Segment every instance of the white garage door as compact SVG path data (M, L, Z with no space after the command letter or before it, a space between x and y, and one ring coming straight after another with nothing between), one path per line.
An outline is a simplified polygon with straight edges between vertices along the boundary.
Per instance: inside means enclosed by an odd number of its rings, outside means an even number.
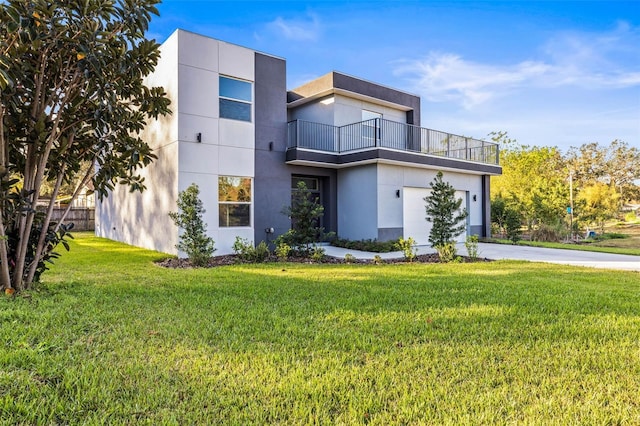
M425 203L424 198L430 194L431 189L405 187L403 190L403 218L404 238L412 237L416 241L418 245L430 245L428 240L431 227L431 222L426 221ZM455 196L463 200L462 207L466 206L466 191L456 191ZM467 232L465 232L456 238L458 242L463 242L466 240Z

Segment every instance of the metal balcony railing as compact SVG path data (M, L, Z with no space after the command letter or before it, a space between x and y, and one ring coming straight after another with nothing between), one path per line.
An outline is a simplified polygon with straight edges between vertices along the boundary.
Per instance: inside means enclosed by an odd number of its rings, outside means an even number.
M375 148L384 148L444 157L495 165L499 165L499 148L498 144L407 124L378 118L338 127L331 125L301 120L292 121L288 123L288 148L297 148L336 153L344 153Z

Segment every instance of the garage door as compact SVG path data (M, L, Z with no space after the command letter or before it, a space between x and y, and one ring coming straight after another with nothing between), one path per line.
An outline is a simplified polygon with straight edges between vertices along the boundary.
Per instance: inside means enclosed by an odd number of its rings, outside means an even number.
M403 218L404 238L412 237L416 241L418 245L430 245L428 239L432 224L426 220L425 203L424 198L430 194L431 189L405 187L403 190ZM466 191L456 191L455 197L463 199L462 207L466 206ZM465 232L456 238L458 242L463 242L466 240L467 232Z

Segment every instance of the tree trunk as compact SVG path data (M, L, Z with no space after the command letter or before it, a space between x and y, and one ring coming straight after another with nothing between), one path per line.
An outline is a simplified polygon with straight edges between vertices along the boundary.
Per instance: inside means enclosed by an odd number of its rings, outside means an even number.
M10 277L10 272L8 258L8 251L7 249L8 241L5 230L4 217L4 202L0 200L0 277L3 287L8 290L12 290L12 285ZM4 135L4 105L0 104L0 181L3 181L8 173L7 166L7 158L6 141Z
M48 206L47 211L42 227L33 261L28 267L28 273L26 283L29 284L33 281L41 257L44 250L45 241L48 233L48 230L56 199L63 179L66 166L63 164L61 171L60 171Z

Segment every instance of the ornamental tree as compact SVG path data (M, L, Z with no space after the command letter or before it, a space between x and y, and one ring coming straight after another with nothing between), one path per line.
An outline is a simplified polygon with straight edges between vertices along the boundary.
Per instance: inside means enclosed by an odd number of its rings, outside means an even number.
M56 245L64 240L66 229L59 223L51 223L51 216L56 198L62 186L75 181L80 183L72 195L74 200L84 185L91 181L100 199L117 183L129 186L132 191L145 189L143 179L138 172L155 158L150 148L139 136L147 120L169 113L169 101L161 87L146 87L143 78L153 71L159 57L159 44L144 37L152 15L157 14L156 0L105 0L53 2L44 0L6 0L0 4L0 228L0 283L8 292L27 288L45 268L44 262L52 259ZM51 194L50 202L42 212L36 210L39 194L46 183ZM96 167L82 167L88 163Z
M429 196L425 197L426 206L426 220L432 224L429 236L429 241L434 248L438 249L451 244L455 243L455 238L463 233L466 228L466 219L468 215L466 209L461 209L462 199L456 199L454 187L447 182L443 181L443 173L439 171L434 179L430 184L432 190Z
M179 193L177 204L179 211L169 213L170 217L177 226L183 230L179 238L179 242L175 247L186 253L189 259L194 266L206 266L215 249L213 239L207 236L206 225L202 218L205 211L203 204L199 197L199 187L193 182L187 189Z
M324 213L324 208L320 203L317 197L311 193L304 182L300 181L292 195L291 205L283 208L282 213L290 217L292 222L292 228L286 233L280 236L278 242L288 244L303 255L310 255L315 244L328 236L324 231L324 227L320 227L320 219Z

